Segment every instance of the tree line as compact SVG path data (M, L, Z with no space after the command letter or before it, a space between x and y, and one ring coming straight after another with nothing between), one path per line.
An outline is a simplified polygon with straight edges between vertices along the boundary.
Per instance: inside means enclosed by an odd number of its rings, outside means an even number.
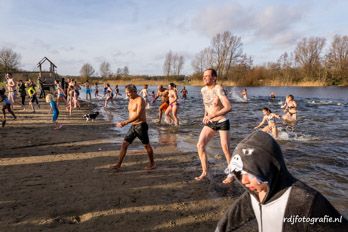
M204 70L211 67L216 69L220 79L233 82L238 85L253 86L258 85L277 84L291 84L305 81L314 82L319 82L325 85L348 85L348 35L335 35L331 43L327 44L326 38L320 37L308 37L300 39L297 43L293 51L283 52L275 62L269 62L262 65L253 65L253 58L243 51L243 45L241 37L234 35L228 31L225 32L216 34L211 40L210 45L197 53L192 60L191 64L194 72L189 78L192 80L200 80ZM185 59L183 55L169 50L164 56L163 69L163 78L177 79L184 79L182 73L183 67L185 63ZM2 48L0 51L0 73L19 71L21 55L8 48ZM100 64L99 71L99 76L105 79L125 79L129 78L129 70L128 66L120 67L114 74L111 70L111 64L105 61ZM80 70L80 78L85 79L97 76L96 71L90 63L84 63Z
M193 79L201 78L201 74L206 68L211 67L217 69L220 79L231 81L240 85L263 85L272 83L295 83L303 81L316 82L320 82L326 85L348 85L348 36L335 35L325 54L324 50L326 43L326 39L322 37L316 37L302 38L296 45L295 49L290 52L285 52L278 58L276 62L269 62L263 65L254 66L252 57L243 52L243 44L240 37L232 34L228 31L214 35L211 41L210 46L197 53L192 61L192 66L194 70Z

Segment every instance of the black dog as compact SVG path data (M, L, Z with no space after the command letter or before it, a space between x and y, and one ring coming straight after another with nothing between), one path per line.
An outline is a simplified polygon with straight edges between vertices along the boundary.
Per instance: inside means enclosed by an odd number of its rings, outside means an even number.
M86 114L82 117L86 119L86 121L92 120L93 121L96 119L99 114L99 112L95 112L95 113Z

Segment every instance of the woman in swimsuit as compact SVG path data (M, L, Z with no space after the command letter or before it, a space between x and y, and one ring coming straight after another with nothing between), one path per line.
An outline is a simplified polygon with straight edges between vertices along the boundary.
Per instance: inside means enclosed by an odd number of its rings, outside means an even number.
M110 84L106 84L106 93L105 98L106 96L104 107L107 107L108 102L111 101L112 104L113 102L113 98L114 96L112 88L111 89Z
M289 95L286 97L286 101L285 104L280 108L283 108L285 113L282 117L285 122L288 123L295 123L297 119L297 104L295 100L293 95Z
M179 125L179 121L177 116L178 106L179 105L177 101L178 100L178 96L176 86L174 83L170 83L168 87L169 91L168 95L169 97L169 105L165 112L166 117L168 121L171 121L170 113L172 113L173 121L174 121L174 125L178 126Z
M266 107L265 106L262 110L264 116L262 122L257 126L253 129L257 129L267 122L269 124L261 130L272 135L275 139L278 138L278 130L277 128L275 119L277 118L280 119L280 116L276 114L272 113L270 109Z

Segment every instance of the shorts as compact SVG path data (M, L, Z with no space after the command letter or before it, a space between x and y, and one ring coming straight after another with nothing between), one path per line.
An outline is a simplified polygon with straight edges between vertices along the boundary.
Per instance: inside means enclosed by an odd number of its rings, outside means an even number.
M59 111L53 111L52 117L52 121L54 122L57 121L59 115Z
M225 130L229 130L230 128L230 123L228 118L227 120L220 122L218 121L214 122L210 122L207 124L205 125L207 126L214 130L214 131Z
M126 135L124 139L126 141L130 144L133 142L136 137L140 139L140 140L144 145L149 144L148 128L148 124L145 122L143 122L137 125L132 125Z
M86 94L91 94L91 89L86 89Z
M165 102L161 104L159 108L161 111L166 111L166 110L169 106L170 105L166 102Z

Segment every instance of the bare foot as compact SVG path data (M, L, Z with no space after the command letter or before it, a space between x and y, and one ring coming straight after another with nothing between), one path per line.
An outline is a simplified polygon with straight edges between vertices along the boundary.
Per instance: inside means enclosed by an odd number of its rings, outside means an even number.
M119 171L121 167L121 165L119 164L115 164L117 165L113 165L110 167L116 171Z
M195 180L200 181L201 181L207 178L207 174L202 173L199 177L195 177Z
M234 176L232 175L228 175L222 182L222 183L228 185L226 184L230 184L233 183L234 179Z
M156 169L156 165L154 164L150 165L152 164L145 166L145 168L143 169L147 170L151 170Z

